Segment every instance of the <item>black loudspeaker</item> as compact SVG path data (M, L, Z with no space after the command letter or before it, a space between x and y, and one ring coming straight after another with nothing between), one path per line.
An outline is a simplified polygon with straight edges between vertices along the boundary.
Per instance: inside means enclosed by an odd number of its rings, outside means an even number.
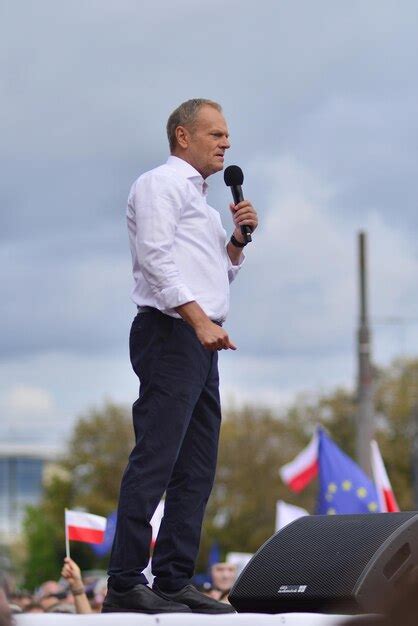
M385 601L398 585L402 585L402 579L418 562L418 512L353 515L315 516L303 517L288 525L268 540L251 559L237 580L229 595L232 606L239 612L279 613L296 612L311 612L352 614L381 612Z

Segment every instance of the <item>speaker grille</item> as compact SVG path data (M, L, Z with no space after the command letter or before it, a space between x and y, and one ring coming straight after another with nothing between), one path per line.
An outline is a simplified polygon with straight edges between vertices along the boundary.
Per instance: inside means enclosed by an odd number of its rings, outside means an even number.
M307 516L292 523L276 534L258 551L238 579L230 594L232 604L237 608L243 603L243 610L250 610L249 605L267 610L273 604L276 612L280 612L281 604L287 610L298 610L288 608L289 602L300 607L309 603L314 597L316 602L331 598L336 602L353 602L353 589L360 575L377 550L390 535L418 513L409 511L408 513L325 516ZM301 594L293 589L288 593L278 592L282 586L307 586Z

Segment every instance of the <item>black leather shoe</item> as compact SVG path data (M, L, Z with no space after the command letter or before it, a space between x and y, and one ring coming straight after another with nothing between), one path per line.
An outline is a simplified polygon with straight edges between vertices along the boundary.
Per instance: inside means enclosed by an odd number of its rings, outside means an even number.
M119 592L113 589L109 588L103 603L102 613L123 612L134 612L152 614L174 612L183 613L187 612L190 613L191 609L185 605L169 599L165 599L158 595L146 585L142 584L138 584L129 591Z
M197 590L193 585L189 584L176 592L162 592L155 584L153 587L153 591L165 600L170 600L181 603L188 606L195 613L220 614L231 613L235 613L235 611L231 605L224 603L218 601L205 595Z

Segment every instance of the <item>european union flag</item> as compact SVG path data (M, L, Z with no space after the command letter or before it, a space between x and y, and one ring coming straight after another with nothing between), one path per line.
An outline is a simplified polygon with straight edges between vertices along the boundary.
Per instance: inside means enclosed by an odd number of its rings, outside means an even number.
M317 514L330 514L371 513L380 511L376 489L374 484L357 464L336 445L321 428L318 428L319 444L318 456L319 466L319 489L317 507Z
M107 518L107 524L103 542L99 544L91 544L92 549L98 557L102 557L108 554L111 550L116 529L116 524L117 514L114 510Z

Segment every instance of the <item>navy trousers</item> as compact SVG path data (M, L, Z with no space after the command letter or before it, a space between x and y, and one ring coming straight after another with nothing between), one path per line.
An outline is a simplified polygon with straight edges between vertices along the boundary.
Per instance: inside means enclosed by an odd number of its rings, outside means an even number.
M109 570L109 585L118 590L126 590L139 583L148 583L142 572L149 562L151 535L150 520L162 496L166 493L164 515L152 557L152 571L159 589L176 592L191 581L197 556L204 512L212 487L215 473L221 416L219 395L218 354L203 348L193 329L182 320L165 315L154 309L137 315L133 322L130 335L130 355L132 366L140 381L139 399L133 404L133 419L136 442L122 479L119 501L116 533L111 554Z

